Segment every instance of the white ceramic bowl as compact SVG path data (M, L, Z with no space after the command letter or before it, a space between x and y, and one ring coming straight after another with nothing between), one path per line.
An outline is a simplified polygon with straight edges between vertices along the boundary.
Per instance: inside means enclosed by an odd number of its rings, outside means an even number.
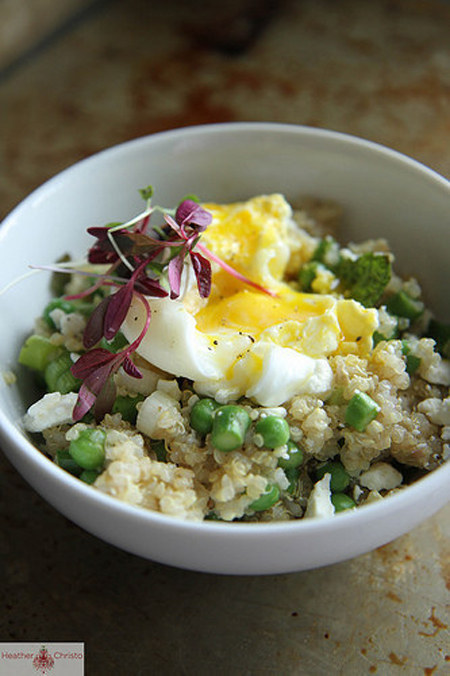
M336 199L344 206L346 214L344 240L387 236L397 256L399 270L420 276L429 304L443 320L448 306L449 270L450 186L446 180L421 164L384 147L342 134L298 126L258 123L235 123L180 129L135 140L102 152L71 167L43 185L20 204L5 221L0 230L0 288L27 270L27 265L50 263L67 251L74 255L84 253L89 238L85 233L87 226L125 219L142 207L137 189L153 183L159 204L172 205L189 192L208 200L229 201L267 192L283 192L291 202L305 193ZM84 529L117 546L148 559L200 571L233 574L272 574L309 569L354 557L398 537L437 511L449 500L450 463L391 498L327 520L309 520L263 524L188 523L130 506L101 493L65 473L35 449L22 430L21 417L34 396L28 378L16 365L19 348L49 297L48 277L45 273L24 280L0 296L2 335L0 343L0 369L17 371L19 383L10 387L0 378L0 417L1 447L25 479L53 506Z

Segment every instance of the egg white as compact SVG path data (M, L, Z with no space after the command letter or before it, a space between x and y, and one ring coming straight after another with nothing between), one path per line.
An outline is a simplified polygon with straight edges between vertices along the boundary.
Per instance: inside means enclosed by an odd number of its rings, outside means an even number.
M176 300L147 298L151 309L150 325L137 351L147 361L166 372L193 380L195 391L224 403L246 396L264 406L279 406L297 394L309 393L326 394L332 386L332 371L326 357L340 351L361 353L371 348L371 337L378 324L377 312L365 308L355 301L339 299L330 295L297 293L281 280L289 260L289 244L293 229L291 208L281 195L259 197L242 204L228 205L207 205L213 216L213 220L201 240L217 255L248 277L276 293L276 299L271 298L249 288L213 265L212 291L208 299L199 299L192 269L187 261L182 278L182 295ZM145 310L141 301L135 297L121 329L129 342L137 338L145 323Z

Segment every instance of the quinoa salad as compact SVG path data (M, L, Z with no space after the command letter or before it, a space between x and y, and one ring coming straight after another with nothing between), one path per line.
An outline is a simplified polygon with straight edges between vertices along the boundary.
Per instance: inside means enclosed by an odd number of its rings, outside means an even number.
M395 271L395 256L383 238L356 243L339 242L340 205L307 197L292 207L281 194L261 195L233 204L205 203L190 195L172 210L153 205L153 189L140 190L146 208L127 222L89 228L93 243L83 261L72 261L68 255L52 267L52 297L20 351L19 364L31 371L43 394L28 410L22 423L37 447L60 467L95 489L132 505L185 520L268 521L326 517L388 497L445 463L449 456L450 426L450 326L434 318L424 302L418 280L400 278Z

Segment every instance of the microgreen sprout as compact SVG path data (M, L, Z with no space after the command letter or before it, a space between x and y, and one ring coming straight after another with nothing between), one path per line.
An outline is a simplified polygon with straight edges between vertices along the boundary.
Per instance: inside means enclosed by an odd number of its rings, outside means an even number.
M102 287L110 287L110 293L100 300L88 320L83 337L84 352L71 368L72 374L82 381L73 415L74 421L81 420L92 408L97 421L112 409L116 394L113 376L121 367L132 377L141 378L142 374L132 360L132 356L145 336L151 320L149 297L177 299L180 295L183 269L188 259L194 273L200 297L207 298L211 290L211 261L223 268L231 275L261 292L272 295L270 291L250 280L223 261L200 243L201 235L212 221L212 215L201 206L196 196L189 196L183 199L175 210L152 205L153 188L148 186L139 191L146 204L143 211L125 223L110 223L105 226L88 228L88 232L97 241L89 248L87 260L94 270L65 263L61 266L41 266L41 269L58 272L86 274L95 280L90 286L77 294L66 296L66 299L75 300L91 296ZM119 330L135 297L144 305L146 317L143 329L137 338L122 350L115 353L99 346L103 339L111 341ZM162 215L166 225L149 228L150 218L156 212Z

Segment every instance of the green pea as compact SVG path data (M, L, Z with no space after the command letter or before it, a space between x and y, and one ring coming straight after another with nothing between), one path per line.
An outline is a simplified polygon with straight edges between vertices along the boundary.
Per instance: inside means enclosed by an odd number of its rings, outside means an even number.
M404 317L413 321L423 314L424 310L424 303L417 299L412 298L408 293L403 290L402 289L388 299L386 305L387 309L390 313L400 317Z
M100 429L87 428L81 431L78 437L70 442L69 453L78 465L84 469L89 470L99 469L103 466L105 459L105 445L106 433Z
M18 360L20 364L24 365L37 371L44 371L49 362L57 356L61 352L61 348L52 344L48 338L35 334L28 337L21 349Z
M339 512L356 507L354 500L344 493L339 492L335 493L331 496L331 501L335 508L335 512Z
M246 433L250 425L251 421L250 417L246 410L240 406L230 404L219 407L214 415L211 434L211 444L218 450L224 452L229 452L239 448L243 445Z
M56 309L60 309L67 314L72 314L75 310L75 306L73 302L68 301L61 297L62 298L56 298L50 301L45 308L43 312L43 318L47 324L51 329L57 329L50 315L51 312Z
M137 416L137 404L144 400L144 395L138 394L135 396L131 396L119 395L117 396L112 408L112 413L119 413L122 415L122 419L131 423L131 424L135 424Z
M330 488L333 493L340 493L350 484L350 477L349 475L340 461L329 461L316 470L316 475L319 480L327 473L331 474Z
M269 415L260 418L255 426L255 431L262 436L264 444L267 448L273 449L288 443L290 432L289 426L285 419L274 415Z
M204 398L197 401L193 406L190 413L190 425L200 436L204 437L212 430L214 414L220 406L214 399Z
M265 491L255 500L250 504L249 509L253 511L264 511L272 507L280 498L280 492L278 486L275 484L267 483Z
M80 476L82 469L74 460L71 456L68 449L61 449L56 452L54 460L57 465L66 471L76 476Z
M58 391L63 394L78 390L82 382L72 374L71 369L73 362L68 351L64 349L64 352L48 363L44 372L44 376L47 387L50 392Z
M346 424L354 428L358 431L363 432L369 423L376 418L380 410L380 407L370 396L363 392L357 392L350 400L346 408L345 419Z
M288 467L283 470L289 482L289 485L286 490L288 493L292 494L295 492L300 475L300 467Z
M303 462L303 453L301 449L292 441L287 441L287 451L286 455L278 457L278 466L284 469L298 468Z
M100 473L96 470L89 470L87 469L82 471L79 477L79 479L86 483L90 485L93 484L98 477Z

